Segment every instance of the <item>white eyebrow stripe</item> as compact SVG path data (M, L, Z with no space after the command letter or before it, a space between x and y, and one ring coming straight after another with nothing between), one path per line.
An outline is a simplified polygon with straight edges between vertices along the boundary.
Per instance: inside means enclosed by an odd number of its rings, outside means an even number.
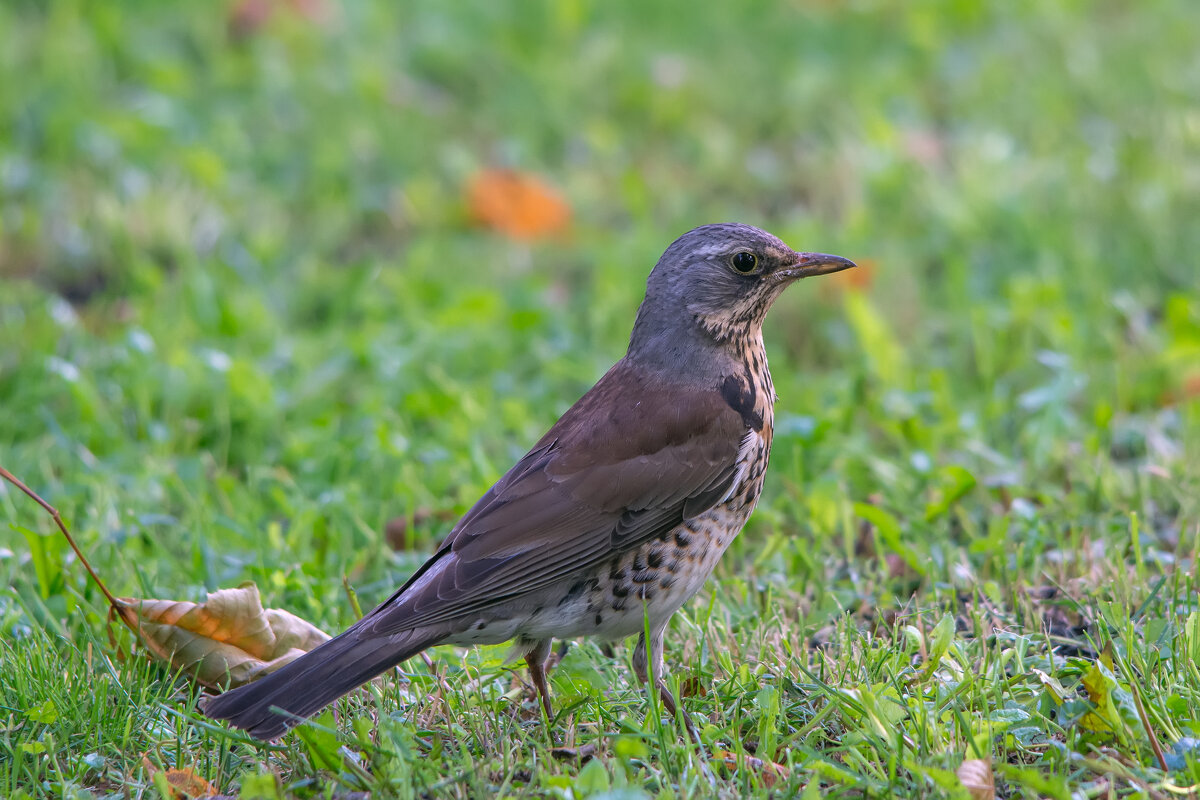
M724 253L729 251L729 247L728 243L721 243L695 249L691 252L694 256L702 258Z

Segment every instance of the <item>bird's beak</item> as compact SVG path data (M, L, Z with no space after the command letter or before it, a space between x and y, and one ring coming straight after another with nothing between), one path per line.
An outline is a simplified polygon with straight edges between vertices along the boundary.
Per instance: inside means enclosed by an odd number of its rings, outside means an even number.
M853 261L839 256L819 253L800 252L795 254L798 259L796 263L788 267L777 270L773 277L780 281L789 281L814 276L834 273L857 266Z

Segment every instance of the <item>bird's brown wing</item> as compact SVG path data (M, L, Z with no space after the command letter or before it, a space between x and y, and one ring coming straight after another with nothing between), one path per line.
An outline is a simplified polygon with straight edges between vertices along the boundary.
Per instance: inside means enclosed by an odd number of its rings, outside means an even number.
M543 588L655 538L720 502L734 483L738 451L749 428L720 392L665 386L632 365L621 361L555 424L542 440L466 513L438 551L404 587L362 621L362 634L383 635L451 621Z

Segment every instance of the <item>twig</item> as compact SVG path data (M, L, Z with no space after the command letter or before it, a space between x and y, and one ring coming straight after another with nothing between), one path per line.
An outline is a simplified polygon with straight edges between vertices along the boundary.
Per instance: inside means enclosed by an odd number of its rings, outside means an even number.
M94 582L105 597L112 608L123 621L132 628L136 629L134 625L126 616L129 611L128 605L117 598L111 593L92 567L72 536L62 519L59 511L7 470L0 466L0 476L11 483L41 506L51 517Z
M1169 768L1163 751L1156 735L1152 728L1139 691L1135 681L1131 680L1129 683L1135 702L1140 719L1149 738L1153 750L1163 771L1169 773Z

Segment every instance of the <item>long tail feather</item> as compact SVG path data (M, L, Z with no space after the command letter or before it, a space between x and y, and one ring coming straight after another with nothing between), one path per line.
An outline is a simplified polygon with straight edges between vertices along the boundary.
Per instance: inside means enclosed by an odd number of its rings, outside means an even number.
M201 708L209 718L222 719L262 740L276 739L299 721L272 711L272 707L277 707L296 717L308 717L360 685L436 643L438 637L416 630L409 637L365 636L354 626L279 670L249 684L211 699Z

